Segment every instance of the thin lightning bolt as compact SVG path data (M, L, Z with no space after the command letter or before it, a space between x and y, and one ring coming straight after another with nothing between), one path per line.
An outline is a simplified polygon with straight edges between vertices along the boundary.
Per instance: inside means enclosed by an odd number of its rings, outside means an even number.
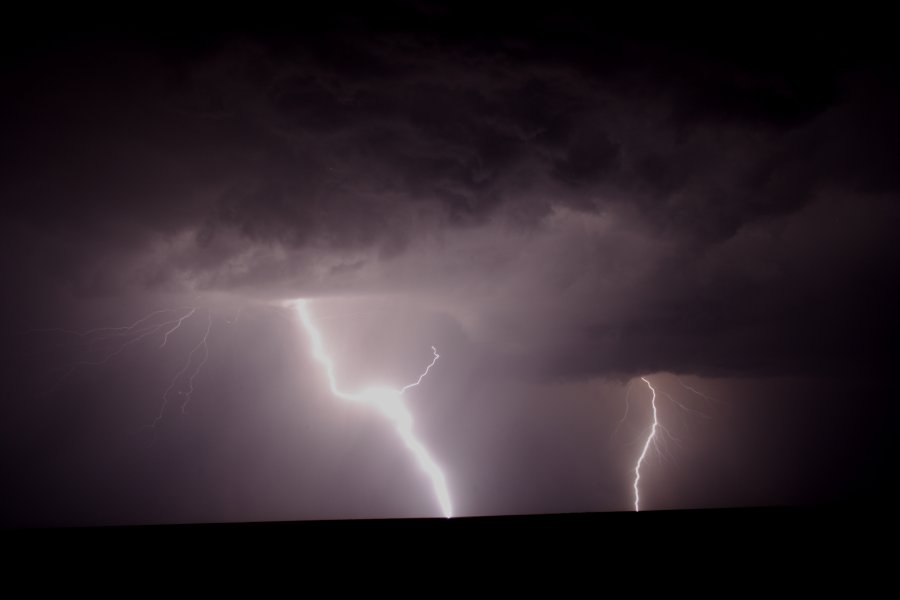
M676 378L679 384L684 388L692 392L698 396L703 398L712 402L719 402L719 400L701 392L693 387L684 383L680 378Z
M176 386L178 382L188 370L193 362L193 358L195 353L202 348L204 349L204 356L202 360L193 371L189 379L189 390L186 392L179 392L187 398L182 405L183 414L193 392L193 382L202 367L208 359L209 353L207 342L212 324L212 317L211 313L207 308L208 320L208 326L202 338L189 354L185 363L172 379L162 398L163 401L159 413L152 423L150 427L155 428L162 419L169 402L169 396Z
M634 512L640 512L640 488L639 484L641 477L640 469L649 451L652 446L661 458L670 458L667 446L669 440L680 446L682 442L671 431L660 422L657 401L657 396L661 395L666 398L683 412L705 419L711 419L709 415L688 406L662 389L657 390L647 377L640 377L650 390L652 395L651 402L653 413L653 419L649 434L644 442L642 451L634 467L634 479L633 483L634 495ZM705 399L718 401L685 384L679 379L675 378L682 387ZM628 413L628 395L626 391L626 413L617 425L614 432L618 430Z
M161 333L163 338L158 348L165 348L171 336L179 330L184 323L203 309L196 307L170 308L153 311L127 326L115 327L101 327L83 331L63 329L33 329L32 332L52 332L81 337L81 346L85 350L98 343L124 338L124 341L117 341L114 348L99 359L78 361L72 364L57 385L80 366L100 366L108 363L115 357L121 354L129 347L153 335ZM206 308L207 318L207 326L201 338L191 350L184 364L171 380L162 397L162 403L158 414L149 427L154 429L162 419L170 401L170 396L179 386L184 377L195 362L195 355L202 351L202 357L196 364L187 379L186 388L177 392L185 398L181 406L182 413L186 414L187 405L191 402L196 378L209 359L208 339L213 325L213 314L211 309ZM152 319L159 315L178 312L182 314L158 323L153 323ZM225 321L230 324L235 322L244 308L240 307L234 319Z
M112 335L123 335L131 332L139 325L147 321L157 315L170 312L175 312L179 308L169 308L154 311L144 316L128 326L114 327L106 327L96 328L84 331L78 331L66 329L52 328L31 329L30 332L49 332L62 333L84 338L89 337L97 333L118 332Z
M683 411L694 415L704 419L710 419L709 415L702 412L689 407L675 398L671 395L666 392L662 391L660 393L662 394Z
M196 312L197 308L193 308L190 312L178 319L175 325L170 329L166 331L163 341L159 348L165 347L167 343L169 335L177 330L185 320L192 316Z
M192 315L197 309L193 308L188 313L180 317L134 331L137 326L158 314L172 312L178 309L166 309L153 312L127 327L99 328L83 332L73 332L66 330L58 330L67 333L72 333L83 337L92 335L101 332L113 332L108 337L96 338L86 343L86 345L99 341L106 341L115 337L122 337L136 332L136 336L128 339L117 348L99 360L86 360L78 361L71 365L62 377L60 382L68 378L79 366L98 366L106 364L112 359L122 353L125 349L158 332L168 325L174 326L165 333L164 341L161 347L165 345L169 335L178 329L186 318Z
M651 403L653 410L653 421L650 433L646 440L641 454L637 461L634 471L635 477L633 485L634 491L634 506L635 512L640 512L640 495L639 491L640 471L641 466L645 458L650 446L654 439L659 426L656 401L656 391L653 387L648 379L641 377L651 391L652 395Z
M139 331L137 336L127 341L114 351L99 361L80 361L75 365L98 365L105 364L115 357L122 353L126 348L151 335L158 332L164 327L168 325L175 324L173 328L166 333L166 337L178 328L186 317L193 313L194 309L184 317L163 322L157 325ZM134 329L133 325L128 329Z
M630 380L626 388L625 407L626 405L625 411L622 417L618 422L612 433L611 438L614 438L619 429L626 420L628 416L630 405L630 396L632 384Z
M192 373L188 381L188 390L180 393L186 397L181 407L182 414L186 414L186 408L191 399L194 388L194 380L199 373L201 369L206 363L209 357L209 349L207 344L207 340L212 326L212 313L208 311L208 324L202 339L191 353L192 356L196 349L202 347L204 352L203 358Z
M428 365L423 373L419 377L416 382L407 385L403 387L400 391L401 394L405 392L408 389L418 386L431 369L436 363L440 356L434 346L431 347L433 354L433 358L432 362Z
M398 390L385 387L370 387L355 393L351 393L340 390L336 381L334 364L326 353L321 334L313 322L306 300L299 300L295 304L303 326L309 337L315 359L323 366L332 394L345 400L374 406L393 423L398 434L406 446L412 453L420 467L429 477L444 516L449 519L452 515L452 507L444 475L421 442L416 438L412 430L413 422L412 416L403 402L403 394L406 390L419 384L440 357L433 346L434 359L420 376L417 381Z

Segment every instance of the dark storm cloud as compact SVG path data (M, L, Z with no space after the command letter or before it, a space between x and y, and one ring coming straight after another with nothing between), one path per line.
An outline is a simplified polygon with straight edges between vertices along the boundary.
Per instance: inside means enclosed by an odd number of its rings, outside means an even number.
M482 337L544 377L666 369L702 373L823 370L836 362L880 367L891 328L883 322L896 298L892 255L898 181L893 149L898 135L896 78L877 43L859 48L809 32L773 32L757 42L715 34L626 38L561 11L543 25L518 29L489 14L465 36L453 28L466 12L404 4L397 10L414 20L377 20L373 31L343 20L348 32L212 36L190 45L152 37L65 42L8 58L4 74L10 94L3 100L2 185L7 278L42 295L110 296L131 291L222 291L285 297L314 293L403 293L431 298Z

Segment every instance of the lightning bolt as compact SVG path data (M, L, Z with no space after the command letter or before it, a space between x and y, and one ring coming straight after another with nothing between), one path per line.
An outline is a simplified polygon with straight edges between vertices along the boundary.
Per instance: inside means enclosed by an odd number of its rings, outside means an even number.
M633 484L634 494L634 508L635 512L640 512L640 499L639 482L641 477L640 472L640 468L655 437L659 426L656 399L656 391L647 378L641 376L641 380L645 382L652 394L651 404L653 411L653 421L650 432L646 440L641 453L636 463L634 471L635 475Z
M49 332L66 334L83 338L88 338L93 335L99 333L108 333L112 334L100 339L108 339L120 335L126 335L131 332L141 324L160 314L175 312L179 308L168 308L154 311L142 317L130 325L117 327L104 327L96 328L84 331L78 331L66 329L54 328L47 328L31 329L30 332L45 333Z
M183 321L192 314L197 309L192 309L187 315L136 331L137 336L130 339L125 342L117 349L98 361L79 361L75 366L95 366L108 363L111 359L119 355L128 347L158 332L167 325L174 325L165 335L164 346L170 333L178 329ZM113 334L113 337L131 333L136 324L126 328L121 334ZM114 328L104 328L111 331ZM102 331L102 329L92 331Z
M633 483L634 495L634 508L635 512L640 512L640 494L639 483L641 478L640 469L652 445L661 457L668 456L668 451L665 446L661 446L659 442L666 442L670 440L680 445L681 441L667 428L660 422L657 403L657 396L661 395L665 397L674 405L686 413L705 419L711 419L709 415L688 406L678 400L664 390L657 390L645 376L640 378L652 392L651 403L653 414L653 419L649 434L644 443L642 451L635 465L634 470L635 475ZM686 389L705 399L718 401L685 384L681 380L676 378L679 384ZM624 418L617 424L616 431L621 424ZM626 417L628 396L626 392Z
M413 434L413 418L403 402L403 395L405 391L419 384L438 360L439 355L432 345L433 360L415 382L407 385L399 390L381 386L369 387L354 393L343 391L337 385L334 363L326 353L321 333L314 323L306 300L299 300L294 303L302 324L309 338L315 360L322 365L332 394L344 400L373 406L394 424L396 432L413 455L419 466L429 478L443 514L447 518L452 517L452 506L444 474L423 445Z
M150 427L155 428L162 419L169 402L169 396L175 388L179 381L188 370L194 361L194 355L198 350L203 349L203 358L191 373L188 382L188 390L178 392L185 397L181 408L183 414L186 414L186 406L190 402L192 394L194 390L194 380L208 359L209 353L207 342L212 325L212 313L207 309L208 322L207 327L200 341L193 347L186 360L182 368L176 373L162 397L162 403L159 412Z
M165 332L163 341L160 346L161 349L166 346L170 334L171 334L177 330L185 320L189 318L198 310L194 308L185 315L179 318L176 322L174 326Z
M120 340L100 358L91 360L81 360L71 364L58 384L79 367L105 365L128 348L153 335L162 333L162 340L158 348L165 348L170 337L178 331L184 323L203 309L197 307L160 309L147 314L129 325L117 327L101 327L83 331L64 329L33 329L32 332L50 332L79 337L84 351L95 344ZM201 338L189 353L184 364L171 380L162 397L162 401L158 414L149 427L154 429L162 419L170 402L170 396L178 387L184 376L190 371L186 384L186 389L177 392L184 397L181 407L182 414L186 414L187 406L193 398L195 380L209 358L208 339L213 325L213 316L211 308L206 308L207 318L207 326ZM152 320L159 315L172 313L178 315L155 324ZM225 322L232 324L237 321L244 307L240 307L234 318ZM200 352L202 357L195 365L195 356Z
M192 373L188 381L188 390L181 393L186 397L181 407L182 414L186 414L186 408L191 399L194 388L194 380L199 373L201 369L206 363L209 357L209 349L207 344L207 340L212 326L212 314L208 310L208 325L202 338L191 354L197 349L202 347L204 352L203 358Z
M436 363L440 356L434 346L430 346L433 353L433 358L432 362L428 365L423 373L419 377L416 382L407 385L400 389L400 394L404 393L408 389L418 386L431 369Z
M632 384L630 380L626 388L625 407L625 411L622 417L618 422L611 436L610 435L611 439L615 437L616 434L622 425L627 419L630 407L630 396Z
M126 338L124 342L115 349L98 360L82 360L72 363L61 378L57 381L57 385L68 378L78 367L99 366L109 363L112 359L121 354L129 347L152 335L158 333L169 324L173 326L165 332L161 348L165 346L169 336L179 328L184 321L196 312L197 308L192 308L187 314L153 325L140 328L137 327L159 314L174 312L180 309L164 309L155 311L146 315L128 326L118 327L105 327L88 330L83 332L61 329L31 330L37 332L55 332L78 336L84 340L83 344L86 349L95 343L111 341L115 338ZM99 333L103 333L98 337L91 337ZM53 369L57 371L62 369Z
M677 382L684 388L692 392L696 395L706 400L713 402L719 402L719 400L701 392L693 387L684 383L680 378L676 378Z

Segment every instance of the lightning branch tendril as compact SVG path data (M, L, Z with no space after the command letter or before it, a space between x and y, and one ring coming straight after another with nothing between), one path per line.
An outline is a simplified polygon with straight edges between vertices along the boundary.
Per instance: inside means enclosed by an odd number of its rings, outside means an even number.
M188 391L179 391L185 398L181 408L183 414L186 413L186 406L190 402L192 394L194 390L194 380L208 359L209 355L209 351L207 343L212 324L212 313L207 309L208 322L207 327L200 341L193 347L186 360L182 368L176 373L162 397L162 403L159 412L150 427L155 428L162 419L169 402L169 397L176 387L178 383L194 362L194 356L202 347L203 351L203 358L192 372L188 380Z
M354 393L344 391L339 388L336 380L334 363L326 353L321 333L314 323L306 300L298 300L294 304L304 328L309 337L315 360L322 365L332 394L344 400L373 406L394 424L396 431L406 446L410 450L419 466L429 478L443 514L447 519L452 516L451 502L444 475L424 446L413 434L413 418L404 403L403 396L405 391L419 384L438 360L440 354L432 347L434 358L416 382L409 384L398 390L381 386L369 387Z
M207 327L202 338L191 354L197 349L202 347L204 353L202 359L192 373L188 381L188 390L180 393L186 398L181 407L182 414L186 414L186 407L191 400L194 389L194 380L199 373L201 369L206 363L209 357L209 349L207 343L208 338L212 325L212 314L208 310L208 322Z
M98 361L78 361L74 366L95 366L108 363L111 359L119 355L128 347L162 330L165 326L175 324L165 335L167 340L169 334L173 332L179 328L184 319L191 315L197 309L193 309L188 314L182 317L164 322L138 331L137 336L127 340L117 349ZM132 325L128 332L135 327Z
M622 425L626 420L628 416L630 407L630 396L632 383L630 380L626 387L625 407L625 411L622 417L617 423L610 438L614 438L616 434Z
M692 392L696 395L706 400L713 402L719 402L719 400L704 393L685 383L679 378L676 378L677 382L684 388Z
M31 332L46 333L61 333L83 338L89 338L95 334L100 333L107 333L112 334L103 339L120 335L126 335L134 330L139 325L149 320L156 315L178 311L178 308L168 308L154 311L142 317L130 325L117 327L104 327L96 328L84 331L78 331L66 329L54 328L43 328L30 330Z
M166 346L170 334L171 334L177 330L185 320L191 317L195 313L197 309L193 308L190 312L178 319L175 325L170 329L165 332L163 341L160 346L161 349Z
M81 360L71 364L60 381L66 378L79 367L105 365L128 348L155 334L162 333L162 340L158 348L165 348L171 336L179 330L184 323L196 315L203 309L196 307L187 308L171 308L156 310L145 315L130 325L118 327L101 327L83 331L64 329L33 329L32 332L58 333L77 337L81 339L80 345L87 349L96 344L124 338L124 341L117 342L115 347L101 358L93 360ZM191 349L184 364L171 380L163 395L159 411L149 428L155 428L163 418L171 399L171 394L175 391L184 398L181 407L181 413L186 414L188 405L192 399L196 379L209 358L208 340L213 324L212 309L206 308L207 318L207 325L201 338ZM152 323L153 318L166 313L175 313L179 315L158 323ZM178 389L180 383L190 370L186 383L186 389ZM225 322L232 324L237 320L243 308L241 306L234 318ZM201 359L195 364L195 357L199 354Z
M701 411L692 408L677 399L667 392L661 391L660 393L664 395L670 402L682 410L683 412L688 413L703 419L710 419L711 417ZM672 436L667 432L668 435Z
M165 326L172 325L170 329L165 332L162 346L164 346L169 336L179 328L186 319L196 312L197 308L192 308L187 313L179 317L139 329L138 326L157 315L178 310L179 309L166 309L154 311L128 326L97 328L82 332L67 330L39 330L43 331L54 331L78 336L86 340L83 344L87 347L99 342L104 342L123 337L127 338L123 343L100 359L96 360L85 360L77 361L71 365L57 383L61 382L66 379L79 367L96 366L105 365L117 356L123 353L125 349L150 336L160 332ZM104 333L105 335L94 338L89 337L98 333ZM127 337L134 334L134 337Z
M404 393L408 389L418 386L431 369L436 363L440 356L434 346L430 346L433 353L433 358L432 362L428 365L423 373L419 377L416 382L407 385L400 389L400 394Z

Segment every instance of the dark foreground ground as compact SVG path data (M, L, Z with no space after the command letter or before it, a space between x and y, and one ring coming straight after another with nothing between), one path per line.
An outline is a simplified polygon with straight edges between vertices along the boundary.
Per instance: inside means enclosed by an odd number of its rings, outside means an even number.
M95 528L6 530L0 536L6 556L0 569L6 581L18 581L37 595L50 588L127 597L150 594L240 597L343 597L355 592L373 598L398 594L431 597L563 598L576 597L645 597L658 590L667 598L878 597L896 586L896 520L890 507L845 506L550 515L432 519L170 525Z
M1 533L6 548L19 548L21 558L33 551L42 561L56 556L76 558L88 551L98 559L119 560L133 553L154 554L165 564L198 559L249 557L279 554L284 558L332 562L383 564L398 568L410 562L463 565L520 556L539 562L572 559L589 562L609 557L628 562L629 557L652 564L659 562L690 563L701 571L718 562L765 566L771 564L830 564L869 561L874 565L896 556L897 529L894 511L889 507L850 504L833 506L610 513L420 519L157 525L87 528L11 529Z

